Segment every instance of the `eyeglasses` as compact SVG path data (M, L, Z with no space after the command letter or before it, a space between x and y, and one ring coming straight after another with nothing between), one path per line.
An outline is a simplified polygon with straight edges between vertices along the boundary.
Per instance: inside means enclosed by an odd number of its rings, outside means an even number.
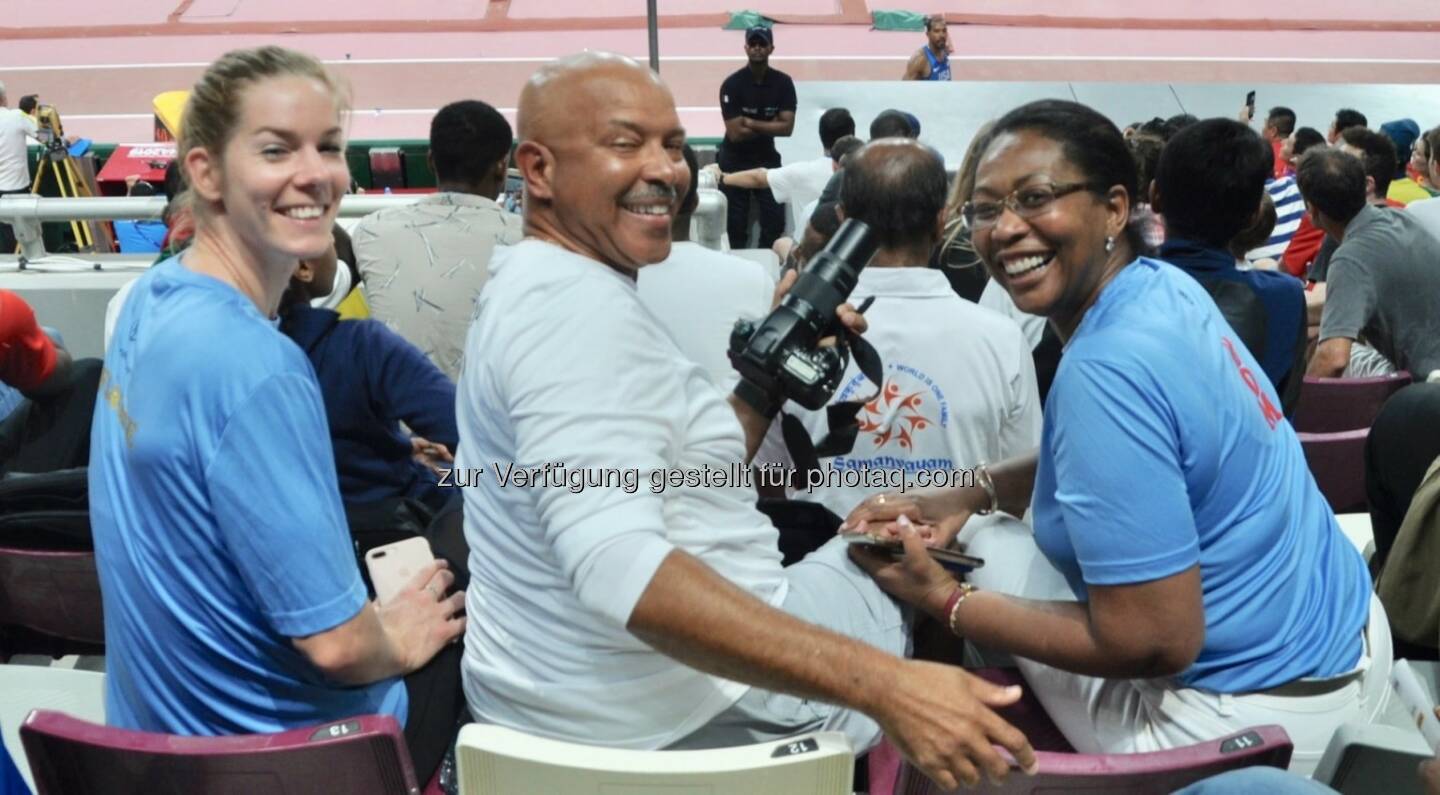
M977 232L994 226L1007 208L1023 219L1030 219L1046 212L1055 200L1082 190L1096 190L1095 186L1087 182L1057 184L1053 183L1039 183L1019 188L998 202L968 202L962 207L961 214L972 232Z

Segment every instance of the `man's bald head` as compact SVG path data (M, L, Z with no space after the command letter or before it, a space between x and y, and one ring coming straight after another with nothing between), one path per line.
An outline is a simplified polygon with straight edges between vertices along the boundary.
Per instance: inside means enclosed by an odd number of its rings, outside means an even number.
M845 217L858 219L870 226L884 249L930 249L937 243L940 232L939 219L944 209L947 183L943 160L935 150L912 139L886 138L871 142L852 154L847 162L841 197L841 204Z
M532 75L522 91L517 114L517 125L520 138L544 142L563 130L574 129L576 121L587 115L608 90L639 89L659 90L669 96L669 90L655 73L627 56L607 52L588 51L559 59L543 66Z

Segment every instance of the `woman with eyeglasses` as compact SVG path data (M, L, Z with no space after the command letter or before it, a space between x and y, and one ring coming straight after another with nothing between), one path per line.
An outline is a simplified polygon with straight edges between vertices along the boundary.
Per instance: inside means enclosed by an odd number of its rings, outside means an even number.
M1281 724L1296 745L1292 769L1308 773L1340 723L1373 720L1384 705L1391 649L1388 627L1361 556L1345 537L1317 488L1271 384L1199 285L1172 265L1135 255L1143 246L1131 214L1137 171L1118 128L1098 113L1074 102L1042 101L1020 107L999 120L984 147L972 197L964 209L978 255L1023 311L1045 317L1067 345L1044 412L1041 448L1032 456L977 469L975 485L950 491L881 495L867 500L846 520L848 530L900 535L908 553L897 563L856 551L856 556L891 593L918 606L979 647L1013 654L1030 686L1076 750L1089 753L1133 753L1179 747L1265 724ZM988 561L963 584L932 562L922 546L951 543L964 525L969 551ZM1004 515L1020 516L1033 509L1033 531Z

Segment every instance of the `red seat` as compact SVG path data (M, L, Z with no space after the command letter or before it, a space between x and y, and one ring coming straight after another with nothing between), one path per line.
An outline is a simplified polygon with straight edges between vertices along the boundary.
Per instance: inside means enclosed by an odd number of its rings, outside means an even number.
M103 612L99 581L93 552L32 550L0 547L0 660L7 660L12 653L41 652L53 655L70 653L91 654L99 652L104 640ZM32 646L38 639L31 637L21 644L16 628L39 634L44 640L40 647Z
M1322 378L1305 376L1292 422L1296 432L1329 433L1370 427L1384 403L1394 392L1411 383L1412 378L1408 371L1390 375L1360 378Z
M74 795L103 792L214 795L238 793L269 793L273 795L316 795L336 793L351 795L418 795L420 791L398 723L390 716L365 716L275 734L216 737L189 737L133 731L94 724L51 710L32 711L19 730L39 795Z
M891 789L871 782L871 795L942 795L946 793L989 793L997 795L1024 795L1073 792L1102 793L1109 795L1163 795L1223 772L1246 767L1264 765L1284 769L1288 764L1294 747L1282 727L1271 725L1251 728L1223 738L1165 751L1131 754L1086 754L1038 751L1039 772L1033 777L1015 771L997 786L986 781L974 789L944 790L908 764L902 766L898 780Z
M369 156L372 178L372 189L380 191L386 188L398 189L405 188L403 154L399 147L374 147L369 150Z
M996 712L1025 734L1036 751L1041 770L1033 778L1015 771L999 786L984 782L976 789L956 792L1020 794L1078 792L1100 793L1167 793L1228 770L1257 765L1286 768L1294 748L1288 736L1280 726L1255 727L1224 738L1166 751L1134 754L1076 754L1027 686L1020 702ZM870 795L939 795L947 793L907 763L887 765L883 762L900 757L887 739L871 752ZM1017 669L975 669L976 675L999 685L1025 684Z
M1297 433L1309 467L1320 490L1335 513L1364 512L1368 503L1365 481L1365 446L1370 428L1366 428L1329 433Z

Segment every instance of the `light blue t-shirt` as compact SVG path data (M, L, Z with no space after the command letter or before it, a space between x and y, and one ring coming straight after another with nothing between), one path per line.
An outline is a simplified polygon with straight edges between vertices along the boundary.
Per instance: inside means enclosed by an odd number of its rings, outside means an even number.
M1161 262L1142 258L1123 269L1103 290L1067 346L1047 400L1034 496L1036 542L1083 600L1087 585L1125 585L1165 578L1200 565L1206 637L1197 661L1176 678L1183 685L1218 692L1245 692L1270 688L1299 678L1347 673L1360 658L1362 629L1368 618L1371 582L1362 557L1343 534L1308 469L1298 438L1279 410L1280 401L1263 371L1221 316L1212 299L1192 277Z
M355 688L329 682L290 641L342 625L365 607L367 596L354 558L338 490L324 408L310 363L302 352L233 287L189 270L173 257L142 275L121 312L105 361L93 424L89 476L91 515L105 611L107 721L113 726L194 736L274 732L361 714L390 714L404 723L408 696L399 678Z

